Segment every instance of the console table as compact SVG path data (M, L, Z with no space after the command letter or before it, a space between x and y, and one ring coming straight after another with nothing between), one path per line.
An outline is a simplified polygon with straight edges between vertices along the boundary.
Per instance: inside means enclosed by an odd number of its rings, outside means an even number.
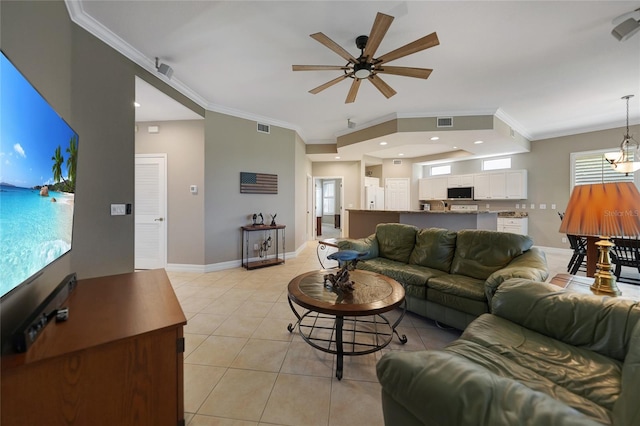
M77 281L77 286L63 305L69 307L69 317L66 322L50 322L26 353L4 355L1 361L1 409L0 422L4 425L171 425L184 425L183 353L184 349L183 327L187 322L165 270L151 270Z
M241 227L242 235L241 240L242 262L242 266L249 270L259 268L281 264L285 262L285 256L283 252L280 258L280 238L282 241L282 247L285 248L285 225L251 225ZM254 256L250 258L249 254L252 240L253 242L253 250ZM263 230L262 236L256 233ZM275 238L272 237L272 230L274 235Z

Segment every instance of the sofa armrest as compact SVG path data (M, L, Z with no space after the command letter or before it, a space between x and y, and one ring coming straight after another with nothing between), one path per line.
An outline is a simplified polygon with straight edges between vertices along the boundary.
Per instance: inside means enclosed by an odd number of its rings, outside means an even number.
M640 321L640 302L629 299L605 297L568 291L552 284L515 278L506 281L499 286L491 302L490 309L491 313L527 328L571 345L594 351L616 360L623 361L629 349L633 327Z
M383 407L393 406L398 410L405 410L426 425L444 426L455 425L465 426L500 425L516 425L521 424L550 426L555 425L600 425L583 414L543 393L534 391L517 381L499 376L463 357L442 351L426 351L408 352L400 351L385 354L377 364L377 374L382 387L383 398L392 398L396 404L383 404ZM402 413L384 413L385 418L402 418Z
M544 281L548 278L549 272L544 251L536 247L532 247L531 249L516 257L505 267L491 274L485 282L485 293L490 307L492 298L499 286L505 281L512 278L523 278L535 281Z
M379 256L378 242L375 233L365 238L355 239L342 239L337 241L337 245L340 250L354 250L360 252L369 252L366 256L362 257L361 260L373 259Z

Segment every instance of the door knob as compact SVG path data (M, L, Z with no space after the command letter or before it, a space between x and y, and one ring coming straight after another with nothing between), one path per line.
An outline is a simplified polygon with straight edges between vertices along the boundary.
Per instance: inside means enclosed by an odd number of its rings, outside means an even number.
M165 219L161 217L159 218L154 219L154 221L158 221L161 222Z

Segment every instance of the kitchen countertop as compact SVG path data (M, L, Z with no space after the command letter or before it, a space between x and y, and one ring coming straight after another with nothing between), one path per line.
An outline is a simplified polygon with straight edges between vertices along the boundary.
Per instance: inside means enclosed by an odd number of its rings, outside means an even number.
M373 210L351 209L346 209L349 211L379 213L413 214L496 214L500 217L509 217L513 218L520 217L527 217L527 212L517 212L510 210L434 210L410 210L406 211L388 210Z

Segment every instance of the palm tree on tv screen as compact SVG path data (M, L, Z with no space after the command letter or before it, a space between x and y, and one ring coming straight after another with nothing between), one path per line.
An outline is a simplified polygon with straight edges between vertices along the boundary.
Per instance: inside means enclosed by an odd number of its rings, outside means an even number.
M77 140L75 135L70 138L69 147L65 150L69 155L66 162L68 177L68 181L62 174L62 166L64 162L64 158L61 153L61 148L59 145L56 149L53 157L51 158L54 162L52 168L53 178L56 183L57 184L63 181L62 188L65 192L75 193L75 181L77 165ZM56 185L56 190L59 190L59 185Z

